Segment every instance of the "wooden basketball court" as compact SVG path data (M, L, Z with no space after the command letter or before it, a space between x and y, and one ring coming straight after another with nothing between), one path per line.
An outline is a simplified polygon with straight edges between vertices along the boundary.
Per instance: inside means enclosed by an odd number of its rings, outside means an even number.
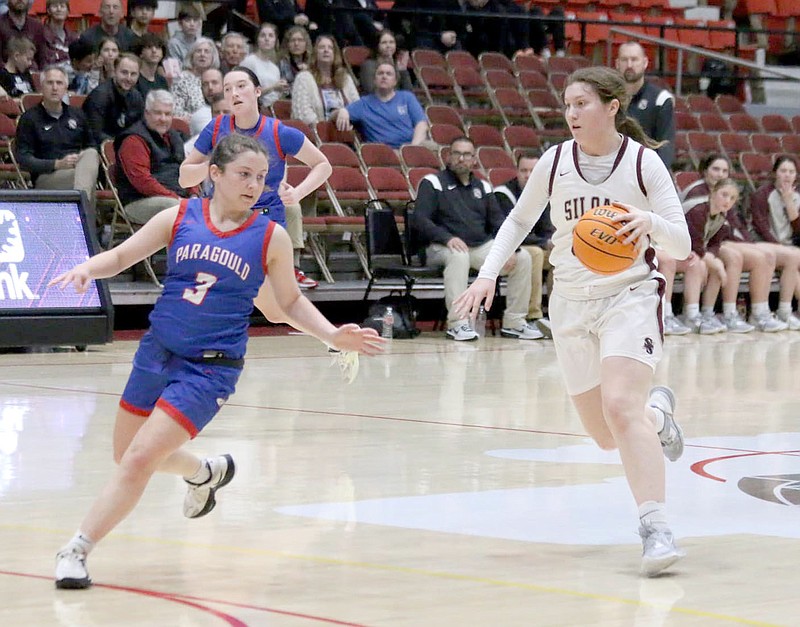
M232 453L237 463L237 478L219 494L219 507L202 520L182 517L183 484L176 476L156 476L135 512L91 554L88 566L96 586L86 591L56 591L52 581L55 551L71 536L112 469L110 429L136 344L128 341L77 352L0 355L0 624L11 627L174 626L260 626L353 625L374 627L584 625L625 626L798 625L800 530L800 333L670 338L656 381L673 386L688 445L683 459L668 465L669 516L688 556L668 575L648 581L638 577L640 551L636 514L616 454L601 452L587 440L563 390L551 341L525 342L490 337L479 343L457 344L430 332L413 341L395 341L391 355L363 360L357 382L344 386L320 343L303 336L253 337L238 392L191 448L204 454Z

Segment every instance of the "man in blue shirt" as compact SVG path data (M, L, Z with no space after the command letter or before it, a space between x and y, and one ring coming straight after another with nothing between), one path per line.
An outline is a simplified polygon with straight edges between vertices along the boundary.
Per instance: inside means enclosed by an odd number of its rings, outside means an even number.
M392 63L378 63L375 72L375 92L333 113L338 130L348 130L352 124L356 125L364 141L369 142L383 143L395 148L408 144L419 145L427 139L428 124L424 111L413 93L408 91L396 90L397 82L397 71Z

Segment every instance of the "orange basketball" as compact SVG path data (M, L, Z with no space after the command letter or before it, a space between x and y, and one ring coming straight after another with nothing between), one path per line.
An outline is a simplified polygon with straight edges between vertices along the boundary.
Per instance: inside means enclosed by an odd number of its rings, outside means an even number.
M624 238L616 237L616 231L621 228L622 223L614 222L611 218L622 213L628 213L625 209L609 205L604 205L592 209L583 215L576 224L573 231L573 253L586 268L596 273L606 275L612 275L623 271L630 267L638 256L635 246L635 242L628 244L623 243Z

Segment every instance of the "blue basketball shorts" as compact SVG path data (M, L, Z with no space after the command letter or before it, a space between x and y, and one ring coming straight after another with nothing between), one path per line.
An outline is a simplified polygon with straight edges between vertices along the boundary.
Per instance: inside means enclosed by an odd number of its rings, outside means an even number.
M148 332L142 339L133 361L133 368L120 401L120 406L128 412L145 417L149 416L155 407L162 409L184 428L193 438L209 423L234 391L241 372L241 368L192 361L174 354L164 347Z

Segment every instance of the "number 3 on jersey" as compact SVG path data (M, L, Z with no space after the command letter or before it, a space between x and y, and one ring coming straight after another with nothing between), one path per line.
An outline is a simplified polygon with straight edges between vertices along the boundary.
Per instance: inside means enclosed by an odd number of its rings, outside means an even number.
M209 289L217 282L218 278L214 275L203 272L199 272L196 276L196 286L192 288L188 288L184 290L182 297L193 304L198 305L202 304L206 296Z

